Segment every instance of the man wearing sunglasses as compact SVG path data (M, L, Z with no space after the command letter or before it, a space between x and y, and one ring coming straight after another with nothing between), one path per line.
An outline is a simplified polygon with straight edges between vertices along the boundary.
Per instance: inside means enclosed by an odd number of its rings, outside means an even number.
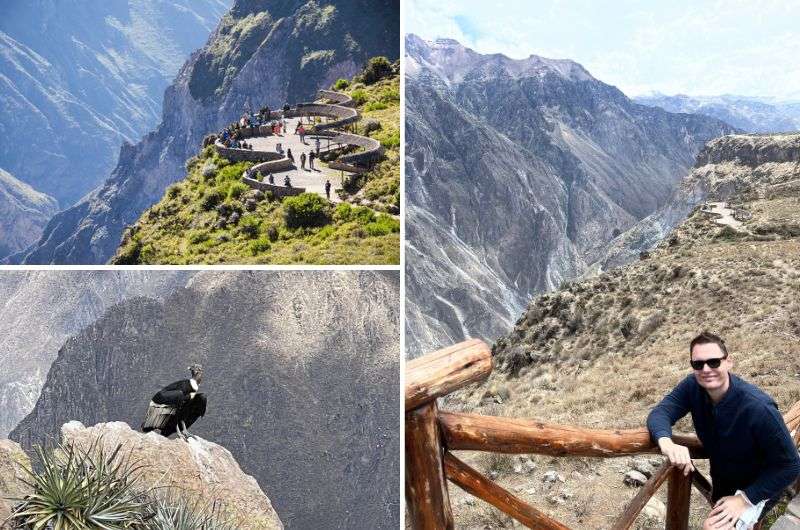
M800 476L800 457L775 402L761 390L729 372L733 365L723 339L704 331L690 342L690 364L693 372L677 385L649 414L647 424L651 437L674 466L678 466L687 474L694 470L688 448L671 441L671 426L690 412L695 430L710 460L714 507L705 520L703 529L751 529L777 500L784 489Z

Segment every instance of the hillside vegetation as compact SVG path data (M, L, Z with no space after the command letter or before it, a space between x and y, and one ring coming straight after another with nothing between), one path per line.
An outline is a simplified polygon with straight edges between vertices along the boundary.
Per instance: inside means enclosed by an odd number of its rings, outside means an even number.
M533 299L511 333L494 344L495 370L489 381L449 398L448 408L513 417L532 417L551 422L598 428L641 428L650 409L681 379L690 373L687 343L704 328L724 336L734 361L734 372L774 396L783 413L800 398L800 161L800 134L786 142L786 137L751 157L736 145L751 142L769 143L770 138L729 137L718 143L721 152L698 164L691 175L707 174L706 188L720 190L708 200L727 200L731 209L740 211L743 222L738 228L717 223L720 218L697 207L654 251L642 253L640 261L583 281L563 284L560 289ZM470 461L486 472L496 473L502 483L572 527L605 529L637 490L623 485L623 475L633 464L632 459L534 459L537 467L532 473L514 473L514 457L470 457ZM496 512L481 507L456 509L465 525L504 522ZM708 508L695 491L693 495L693 528L700 524ZM542 473L557 469L566 482L543 486ZM657 523L640 516L638 528L657 528ZM677 429L691 432L691 420L684 418ZM456 492L456 504L462 501Z
M240 180L243 171L255 164L248 162L233 163L219 156L213 146L207 147L187 162L188 175L185 179L169 187L161 200L143 213L139 220L125 232L121 246L111 262L117 264L259 263L284 264L300 263L323 264L382 264L399 263L399 220L386 212L399 213L399 74L393 69L387 76L367 85L357 77L353 82L338 82L339 86L355 98L362 116L357 133L377 138L387 150L384 159L368 172L352 179L345 185L344 202L335 204L314 193L280 199L250 188Z

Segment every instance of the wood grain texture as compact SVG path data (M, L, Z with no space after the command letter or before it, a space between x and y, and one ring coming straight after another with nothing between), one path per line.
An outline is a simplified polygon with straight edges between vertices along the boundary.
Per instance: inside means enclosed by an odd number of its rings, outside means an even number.
M434 401L415 410L406 413L405 442L405 478L406 498L411 526L416 530L450 530L454 526L444 471L441 442L437 419L438 408Z
M683 469L676 467L672 467L669 474L668 484L667 516L665 530L688 530L690 501L692 478L692 474L684 475Z
M492 368L491 348L484 342L477 339L472 339L407 362L405 374L405 411L414 409L441 396L448 394L466 385L484 380L490 375Z
M503 453L526 454L530 453L560 456L616 457L622 455L645 453L660 453L659 449L651 440L646 428L627 430L599 430L545 423L537 420L486 416L461 413L443 413L439 415L446 445L449 450L477 450ZM675 442L689 447L694 458L703 458L702 446L696 436L677 434L672 437Z
M451 454L446 452L444 459L446 475L448 479L469 493L485 501L530 528L544 530L570 530L566 526L553 519L495 483Z

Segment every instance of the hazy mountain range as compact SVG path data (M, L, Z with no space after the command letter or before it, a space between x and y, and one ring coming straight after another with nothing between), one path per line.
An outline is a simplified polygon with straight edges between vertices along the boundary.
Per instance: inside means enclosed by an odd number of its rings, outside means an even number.
M492 340L509 330L529 299L536 293L556 288L562 281L576 277L601 256L608 242L667 202L702 146L709 140L736 130L716 118L690 114L676 114L634 103L619 90L596 79L576 62L531 56L517 61L498 54L481 55L452 40L425 41L413 35L406 38L406 61L407 327L407 352L411 357L474 335Z
M763 133L792 132L800 130L800 101L782 102L743 96L729 95L703 97L699 96L651 94L651 95L634 97L634 101L646 105L659 107L670 112L690 113L701 114L717 118L746 132Z
M0 167L39 192L53 197L63 209L70 206L105 180L116 162L122 142L136 142L159 122L164 91L190 53L204 43L222 15L231 4L231 0L118 0L106 2L89 2L78 0L6 0L0 8L0 135L4 140L0 146ZM0 243L15 252L34 242L10 238ZM8 218L0 218L0 225L13 232ZM41 223L34 214L26 224L32 227ZM30 231L28 238L38 239L42 228ZM7 208L5 198L0 195L0 209Z

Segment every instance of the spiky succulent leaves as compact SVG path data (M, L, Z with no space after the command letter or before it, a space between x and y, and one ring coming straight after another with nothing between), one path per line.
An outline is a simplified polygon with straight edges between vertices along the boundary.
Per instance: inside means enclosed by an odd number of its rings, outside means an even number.
M153 499L151 506L152 516L148 520L144 530L236 530L236 526L224 520L214 505L210 507L198 501L191 502L179 497L167 495L162 495Z
M128 458L120 455L121 446L109 453L97 440L89 449L83 450L71 445L60 445L55 449L36 448L41 467L41 471L26 470L31 478L25 482L33 489L33 493L23 498L15 508L10 519L18 528L37 530L116 530L133 528L141 522L141 514L146 502L136 488L141 468Z

